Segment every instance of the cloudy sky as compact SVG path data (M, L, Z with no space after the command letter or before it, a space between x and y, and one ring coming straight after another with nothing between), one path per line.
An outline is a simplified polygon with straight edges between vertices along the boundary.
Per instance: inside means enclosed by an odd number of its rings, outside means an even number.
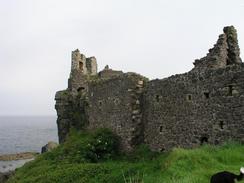
M77 48L87 56L93 56L97 58L100 70L107 64L114 69L126 71L132 71L143 74L151 79L168 77L173 74L187 72L192 68L194 59L203 57L216 41L224 26L233 25L238 29L240 46L242 53L244 48L244 0L238 0L120 0L0 0L0 115L55 115L54 104L55 91L67 88L67 81L70 70L70 63L71 51Z

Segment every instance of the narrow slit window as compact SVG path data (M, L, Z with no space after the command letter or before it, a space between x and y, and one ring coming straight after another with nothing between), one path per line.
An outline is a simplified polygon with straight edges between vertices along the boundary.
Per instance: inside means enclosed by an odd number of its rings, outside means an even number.
M163 126L160 126L159 131L161 134L163 131Z
M192 100L192 95L190 94L187 95L187 100L190 101Z
M209 92L204 92L204 95L205 99L209 99L210 97L210 96Z
M225 122L221 121L219 123L220 130L221 128L223 131L224 127L224 123Z
M83 71L83 63L81 62L79 62L79 69Z
M233 85L229 85L228 88L228 95L231 96L233 95Z
M160 98L159 94L158 96L157 94L156 97L155 97L157 102L159 102Z

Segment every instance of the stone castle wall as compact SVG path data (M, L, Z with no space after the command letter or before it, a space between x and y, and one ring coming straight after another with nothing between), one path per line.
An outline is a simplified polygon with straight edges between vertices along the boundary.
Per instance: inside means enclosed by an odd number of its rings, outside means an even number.
M58 129L60 142L64 142L67 135L72 127L81 130L92 130L98 128L109 128L121 138L121 148L126 151L131 151L137 144L147 143L152 150L161 151L169 150L175 147L179 147L190 148L199 146L205 143L215 144L219 144L229 140L236 140L244 143L244 65L241 61L236 31L233 26L224 28L224 33L220 35L218 41L205 57L194 62L195 67L188 73L176 75L160 80L155 80L149 81L144 77L134 73L124 73L121 71L114 71L106 66L105 69L97 74L97 67L95 58L93 57L87 59L77 51L72 52L72 67L67 90L57 92L56 97L56 108L58 116ZM82 59L85 63L85 70L79 65Z
M199 146L204 143L219 144L229 140L239 140L244 142L244 84L244 65L236 65L224 69L210 70L204 73L190 72L185 74L173 76L164 80L154 80L149 82L146 89L143 97L144 101L144 113L145 133L145 141L153 150L162 151L170 149L174 147L182 147L187 148Z
M139 75L135 74L124 74L117 77L107 80L103 80L96 82L91 82L89 85L89 90L87 95L89 106L87 114L89 123L88 127L89 129L102 128L109 128L121 137L122 147L124 149L130 150L134 145L142 142L142 139L138 138L135 138L135 136L142 136L141 125L141 114L139 98L140 98L143 86L143 83L145 78Z

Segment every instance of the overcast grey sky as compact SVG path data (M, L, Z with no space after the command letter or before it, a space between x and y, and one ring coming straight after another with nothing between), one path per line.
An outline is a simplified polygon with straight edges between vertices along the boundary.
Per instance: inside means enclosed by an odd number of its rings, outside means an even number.
M238 29L241 52L244 48L244 0L238 0L120 0L0 0L0 115L55 115L54 104L55 91L67 88L67 81L70 70L70 57L71 51L77 48L87 56L93 56L97 58L100 71L107 63L111 68L126 71L133 71L145 75L151 79L167 77L174 74L187 72L193 67L192 63L194 59L203 57L216 41L224 26L233 25Z

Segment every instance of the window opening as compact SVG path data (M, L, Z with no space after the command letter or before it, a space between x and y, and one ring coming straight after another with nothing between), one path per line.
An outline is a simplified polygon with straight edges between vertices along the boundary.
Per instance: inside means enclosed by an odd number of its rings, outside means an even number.
M159 131L161 134L163 131L163 126L160 126Z
M83 63L81 62L79 62L79 69L83 71Z
M229 85L228 88L228 95L231 96L233 95L233 85Z
M204 136L205 137L201 137L200 142L201 145L208 143L208 138Z
M160 98L159 95L156 95L156 100L158 103Z
M224 122L222 121L220 121L219 124L220 129L224 129Z
M204 95L206 99L209 99L210 95L209 92L204 92Z
M188 101L191 101L192 99L192 95L188 94L187 97Z

